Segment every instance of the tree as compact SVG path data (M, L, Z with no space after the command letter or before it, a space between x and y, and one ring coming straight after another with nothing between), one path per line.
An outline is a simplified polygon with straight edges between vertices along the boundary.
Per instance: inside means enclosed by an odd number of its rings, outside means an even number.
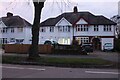
M34 11L34 21L32 27L32 43L29 49L29 53L28 51L29 55L29 59L34 59L38 57L39 57L38 50L39 36L39 32L40 22L42 7L43 9L45 0L41 0L43 1L41 3L39 0L36 2L34 2L34 0L33 1L35 13Z

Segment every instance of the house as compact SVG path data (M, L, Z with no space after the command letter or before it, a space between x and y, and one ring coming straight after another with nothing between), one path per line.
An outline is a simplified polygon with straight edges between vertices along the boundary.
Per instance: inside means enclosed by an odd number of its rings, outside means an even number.
M42 44L46 41L44 40L52 40L56 41L61 44L65 44L70 45L73 39L74 36L77 41L78 39L79 44L84 43L92 43L94 47L94 49L98 49L103 50L104 44L106 43L110 43L114 46L115 29L115 27L116 23L105 17L101 15L95 15L89 12L78 12L78 11L77 7L74 7L73 12L67 12L60 15L54 18L50 18L44 21L40 24L40 34L39 39L40 39L39 43Z
M0 35L1 33L0 38L0 43L3 44L10 44L13 43L11 44L15 43L30 44L31 42L31 27L32 25L24 19L19 16L13 16L13 14L8 12L6 17L4 17L0 18Z
M117 39L119 35L120 37L120 15L116 15L112 17L111 20L115 22L116 24L117 22L116 28L115 35Z

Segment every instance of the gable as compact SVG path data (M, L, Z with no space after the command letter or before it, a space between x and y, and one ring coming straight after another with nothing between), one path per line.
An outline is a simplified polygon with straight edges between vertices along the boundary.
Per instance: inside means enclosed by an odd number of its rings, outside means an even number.
M5 27L7 27L1 20L0 23L0 28Z
M64 17L59 21L58 22L56 25L56 26L65 25L71 25Z
M78 20L76 24L87 24L89 23L82 18L80 18L79 21Z

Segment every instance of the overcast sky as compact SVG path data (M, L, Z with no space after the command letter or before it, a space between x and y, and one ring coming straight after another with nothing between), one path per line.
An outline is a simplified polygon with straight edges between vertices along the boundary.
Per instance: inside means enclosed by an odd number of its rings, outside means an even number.
M55 17L65 12L71 12L73 11L73 7L76 6L78 7L78 11L88 11L96 15L102 15L108 18L112 17L113 16L118 14L118 1L120 1L120 0L47 0L45 3L43 10L42 9L41 21L43 21L51 17ZM1 13L0 13L0 17L6 16L7 11L8 12L12 12L14 15L18 15L25 19L31 23L33 22L34 12L34 8L33 4L31 0L0 0L0 12L3 12Z

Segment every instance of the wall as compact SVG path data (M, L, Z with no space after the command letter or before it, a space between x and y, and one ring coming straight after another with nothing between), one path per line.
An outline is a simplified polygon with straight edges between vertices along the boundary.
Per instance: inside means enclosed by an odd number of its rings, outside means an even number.
M31 42L30 43L31 35L31 28L29 27L24 27L23 30L23 32L18 32L18 29L16 28L14 28L14 33L11 33L11 29L9 28L7 29L7 33L2 33L2 38L7 38L9 44L10 42L10 38L20 39L24 39L23 44L30 44ZM12 27L12 26L11 25L11 27Z
M73 30L72 32L72 25L67 21L65 20L67 19L63 18L54 26L46 26L45 29L46 27L46 32L40 32L39 35L40 33L39 40L40 38L39 43L42 44L46 41L44 40L53 40L58 42L60 38L70 38L70 44L72 41L73 32L72 34ZM70 32L59 32L58 30L58 26L64 26L67 25L71 26L70 28ZM50 27L54 27L54 32L50 32L49 29L50 31Z
M75 36L114 36L114 27L116 26L112 26L112 31L108 32L105 32L103 29L104 26L103 25L99 25L99 31L94 31L94 26L92 24L90 27L89 25L88 31L84 32L86 31L82 31L76 32L75 28L74 30L75 32Z

